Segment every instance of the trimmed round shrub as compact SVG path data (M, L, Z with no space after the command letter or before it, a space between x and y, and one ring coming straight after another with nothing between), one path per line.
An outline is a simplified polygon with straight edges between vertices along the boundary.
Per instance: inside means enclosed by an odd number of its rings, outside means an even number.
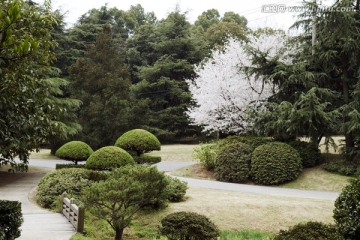
M302 166L305 168L313 167L319 164L321 158L321 154L319 149L310 143L301 141L294 141L287 143L291 146L298 151L299 154L302 162Z
M351 179L349 185L345 186L340 195L335 202L334 217L340 233L345 239L349 239L360 240L360 179Z
M132 154L139 156L144 153L149 152L155 150L159 150L161 149L161 145L159 141L154 135L147 131L142 129L135 129L129 131L125 133L116 140L115 146L119 147L127 151Z
M73 161L76 165L78 161L86 161L93 152L92 148L87 144L81 141L72 141L67 143L62 146L56 151L55 156L59 157L59 158L72 161Z
M169 176L166 176L166 180L168 181L168 184L166 188L167 195L167 199L171 202L179 202L183 200L186 193L187 188L187 183L176 178L173 178Z
M86 167L90 169L97 170L111 170L114 168L118 168L124 166L128 164L135 164L135 162L132 156L124 150L118 147L112 146L108 146L99 149L92 154L87 160L86 163Z
M337 229L335 225L329 225L318 222L306 222L308 223L298 224L286 231L282 230L272 239L275 240L329 240L337 240L341 239L341 238L337 232Z
M154 156L144 155L144 154L140 156L133 156L134 159L136 163L141 164L151 164L149 165L161 162L161 157L159 156Z
M301 159L298 152L292 147L285 143L278 142L274 142L268 144L262 145L256 148L252 154L251 163L251 174L254 181L259 184L270 185L274 185L294 180L298 177L301 172L302 168Z
M250 175L251 165L251 155L254 149L248 145L244 143L239 142L237 143L233 143L228 145L224 145L218 149L218 151L215 162L215 171L217 180L221 181L230 182L234 182L238 183L247 181Z
M90 171L86 169L69 168L67 169L62 169L51 172L45 175L39 182L36 197L37 201L42 207L49 208L54 208L58 206L56 206L58 197L62 195L65 192L70 195L75 196L79 196L81 190L92 183L89 179L90 175Z
M170 240L181 240L185 239L204 240L216 240L220 233L216 225L210 221L207 217L196 213L190 212L177 212L170 214L161 220L160 234L166 236Z

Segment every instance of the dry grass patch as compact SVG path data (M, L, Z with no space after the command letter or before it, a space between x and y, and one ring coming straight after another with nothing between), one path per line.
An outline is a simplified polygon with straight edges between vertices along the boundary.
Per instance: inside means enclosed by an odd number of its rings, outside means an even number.
M160 151L153 151L147 155L158 156L162 157L162 161L177 161L182 162L195 161L192 155L193 155L193 149L199 145L197 145L173 144L175 145L162 145Z
M33 151L30 153L30 157L28 158L33 159L44 159L55 160L59 160L59 158L51 154L51 150L49 149L40 149L39 152Z
M281 229L285 229L298 223L309 221L320 221L326 223L333 223L332 213L334 208L334 202L330 201L310 199L300 199L285 197L221 191L196 188L190 188L187 194L188 198L187 201L175 204L171 204L169 208L169 212L186 211L191 211L206 215L208 217L223 230L231 230L235 231L248 230L260 230L263 232L270 232L275 233Z
M181 177L193 178L198 179L215 180L215 173L212 171L207 170L207 169L200 164L195 164L177 170L170 173L171 175Z
M348 185L348 181L351 177L344 176L326 171L319 167L304 169L299 178L294 181L281 185L281 187L287 188L291 188L309 190L325 191L336 192L341 192L344 186Z

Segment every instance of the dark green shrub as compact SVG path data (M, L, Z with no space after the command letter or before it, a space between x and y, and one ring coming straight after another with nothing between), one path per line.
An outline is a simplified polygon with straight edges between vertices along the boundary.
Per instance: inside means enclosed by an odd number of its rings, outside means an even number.
M211 222L208 218L202 215L196 213L190 212L176 212L168 215L161 220L160 234L166 236L170 240L215 240L220 234L218 229L215 224Z
M356 176L357 170L359 166L359 163L356 161L349 161L342 159L336 159L334 160L326 163L322 165L322 168L327 171L342 174L340 175L351 176Z
M55 208L58 197L62 195L65 192L71 195L78 196L83 188L90 185L92 181L89 180L90 170L84 169L69 168L67 169L63 169L51 172L45 175L40 181L38 185L38 190L36 196L37 201L42 207L49 208Z
M116 140L115 146L119 147L129 152L130 153L134 153L138 156L147 152L149 152L155 150L159 150L161 149L161 145L159 141L154 135L147 131L142 129L135 129L125 133Z
M97 170L109 170L127 165L128 164L135 164L133 157L128 153L124 150L118 147L112 146L108 146L99 149L92 154L88 159L86 162L86 167L90 169Z
M298 224L286 231L282 230L275 236L273 240L337 240L341 239L341 238L337 232L337 228L333 225L329 225L318 222L306 222L308 223Z
M302 166L305 168L313 167L319 164L319 163L321 159L321 154L319 149L310 143L301 141L293 141L288 143L291 146L298 151L299 154L302 162Z
M215 164L217 152L217 144L203 144L194 149L194 153L193 154L195 158L199 160L202 165L207 169L209 170L213 170L215 168Z
M229 144L241 142L249 145L254 149L258 147L259 146L273 142L272 138L267 137L251 136L230 136L222 140L224 144Z
M86 161L93 152L92 148L87 144L81 141L72 141L65 144L58 149L55 154L58 157L62 159L73 161L76 165L78 161Z
M274 142L268 144L262 145L256 148L252 154L251 165L251 171L252 177L255 182L259 184L272 185L294 180L298 177L301 172L302 166L301 160L298 152L293 148L287 144L279 142Z
M78 165L72 164L56 164L55 167L56 171L57 170L68 168L86 168L86 166L82 164Z
M253 148L246 144L241 142L236 143L227 144L220 147L218 150L215 163L215 171L217 180L228 182L236 182L238 183L247 181L250 175L251 165L251 155L253 151Z
M142 155L140 156L133 156L134 159L136 163L141 164L153 164L161 162L161 157L157 156Z
M335 202L334 217L340 233L345 239L358 240L360 239L360 179L351 179L349 185L345 186L340 195Z
M21 203L16 201L14 201L0 200L0 231L3 233L0 233L0 239L8 240L12 240L18 238L21 234L21 230L19 229L22 223L23 223L23 219L21 209Z
M187 183L180 180L176 178L173 178L169 176L166 176L166 180L168 181L168 184L166 188L167 194L167 199L171 202L178 202L182 201L186 193L187 188Z

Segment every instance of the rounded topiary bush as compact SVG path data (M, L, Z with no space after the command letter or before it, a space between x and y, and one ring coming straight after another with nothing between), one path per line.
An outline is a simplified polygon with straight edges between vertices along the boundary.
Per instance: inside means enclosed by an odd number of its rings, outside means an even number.
M111 169L116 168L130 164L135 164L135 162L132 156L124 150L118 147L112 146L108 146L99 149L92 154L87 160L86 163L86 167L90 169L99 170L113 170Z
M87 144L81 141L72 141L67 143L62 146L56 151L55 156L56 156L63 159L73 161L76 165L78 161L86 161L93 152L92 148Z
M329 225L318 222L309 222L302 224L298 224L286 231L285 230L281 230L273 239L274 240L337 240L341 239L341 238L337 232L337 229L335 225Z
M292 147L285 143L277 142L273 142L257 147L254 151L252 155L251 162L251 174L254 181L259 184L269 185L273 185L283 183L289 181L295 180L299 175L301 173L302 167L301 159L298 152Z
M90 185L93 182L90 180L90 170L73 168L66 169L62 169L51 172L45 175L39 182L36 197L37 201L42 207L49 208L55 208L57 201L58 197L62 195L65 191L68 194L75 196L80 194L81 190L85 187Z
M123 149L124 149L130 153L140 156L141 154L155 150L159 150L161 149L161 145L158 139L154 135L147 131L142 129L135 129L125 133L116 140L115 146L119 147Z
M304 168L313 167L320 163L321 155L320 150L312 144L307 142L299 141L293 141L288 143L291 146L298 151L299 154L302 162L302 165Z
M360 179L351 179L349 185L345 186L340 195L335 202L334 217L340 233L345 239L356 239L356 240L360 239Z
M238 142L239 143L225 144L219 148L216 156L215 165L215 171L217 180L228 182L243 182L248 180L250 173L251 167L251 155L254 149L248 145L244 143Z
M207 217L196 213L190 212L176 212L168 215L161 220L160 234L166 236L170 240L181 240L185 239L204 240L215 240L219 235L219 231L216 225L210 221Z

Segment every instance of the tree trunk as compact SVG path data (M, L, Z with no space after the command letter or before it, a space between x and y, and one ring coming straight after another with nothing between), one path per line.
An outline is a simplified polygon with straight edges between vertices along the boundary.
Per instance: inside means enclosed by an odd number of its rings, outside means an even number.
M355 146L354 139L352 135L352 134L347 133L348 131L349 130L345 127L344 126L345 145L345 149L346 159L348 160L352 160L353 158L351 155L349 151L353 150L354 146ZM348 79L346 69L344 69L344 74L342 78L342 86L343 90L344 104L349 104L350 102L350 92L348 84ZM346 111L345 114L343 117L344 121L343 123L346 123L349 119L348 114Z
M114 240L122 240L123 232L124 229L122 227L121 229L117 228L116 230L115 228L115 236Z

